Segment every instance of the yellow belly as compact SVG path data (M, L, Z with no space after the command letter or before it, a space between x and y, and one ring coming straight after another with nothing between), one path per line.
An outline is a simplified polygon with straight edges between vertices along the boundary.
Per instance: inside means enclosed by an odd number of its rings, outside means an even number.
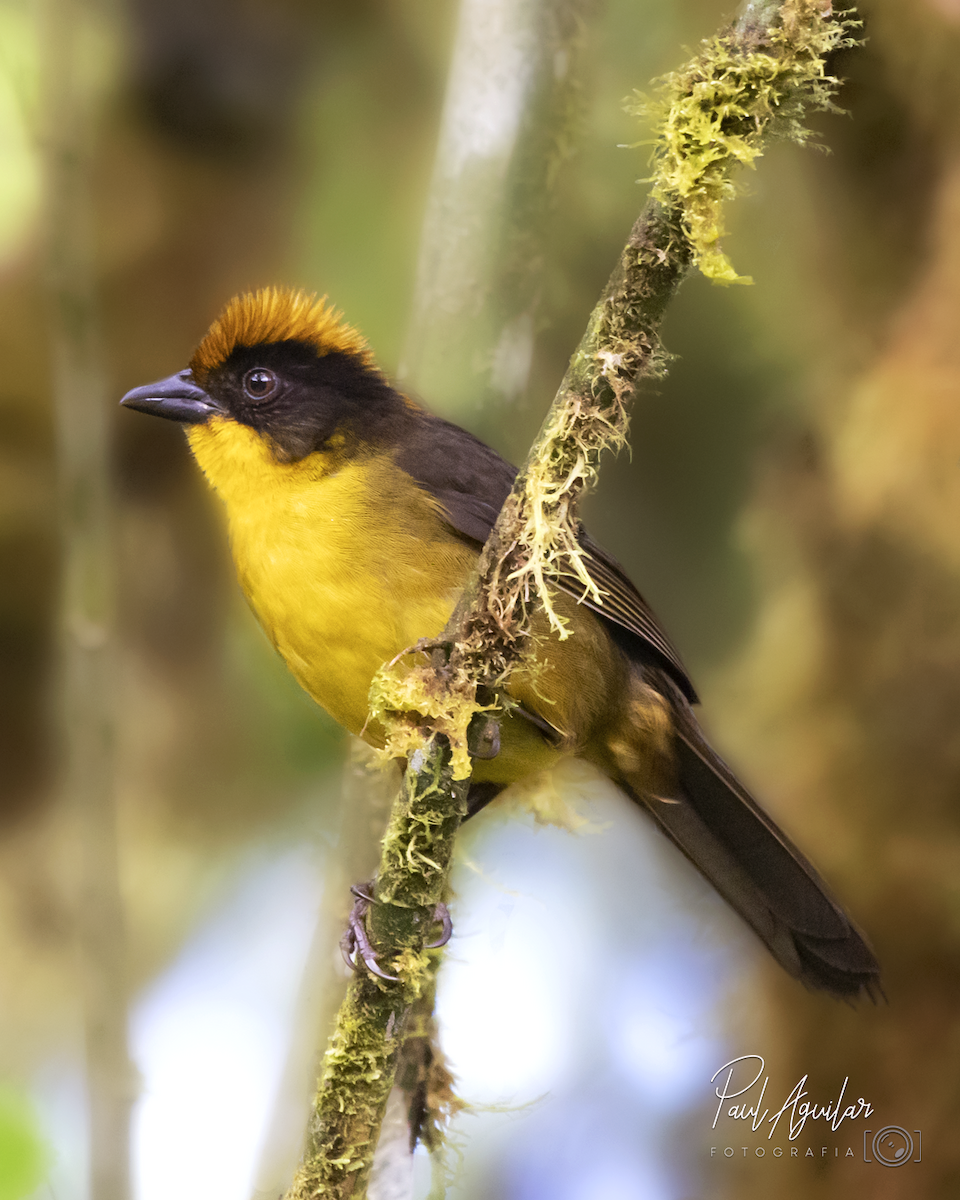
M303 688L340 723L355 734L364 729L370 684L380 666L420 639L435 636L443 629L477 556L473 548L456 537L440 519L435 501L416 488L386 455L343 458L336 451L316 453L297 463L278 463L254 430L216 417L189 430L190 445L201 467L226 504L231 544L241 587L267 634ZM504 722L499 757L476 764L475 777L507 783L581 748L604 708L610 685L622 668L609 638L589 612L569 602L560 603L576 620L577 636L562 642L540 629L539 668L532 673L518 672L511 678L510 693L565 733L563 750L549 746L535 727L518 717Z

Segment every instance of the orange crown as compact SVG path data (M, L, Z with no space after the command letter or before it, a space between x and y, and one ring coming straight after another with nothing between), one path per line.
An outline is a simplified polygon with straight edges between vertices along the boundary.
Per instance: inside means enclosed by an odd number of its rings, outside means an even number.
M234 297L214 322L198 346L190 362L190 368L198 379L223 364L235 349L292 340L314 346L319 357L339 351L352 354L368 366L375 366L372 353L363 336L343 319L342 314L322 297L295 289L271 287Z

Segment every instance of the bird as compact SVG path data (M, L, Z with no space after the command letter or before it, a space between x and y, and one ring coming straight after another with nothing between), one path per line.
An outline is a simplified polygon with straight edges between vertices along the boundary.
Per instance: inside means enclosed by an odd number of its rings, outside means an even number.
M242 591L271 642L304 690L348 731L381 745L385 732L368 715L369 685L382 666L444 628L513 484L517 470L471 433L433 414L386 377L362 334L323 296L274 286L234 297L213 322L184 370L126 393L123 407L182 423L195 460L225 507L231 549ZM477 812L509 785L576 755L598 766L636 802L750 926L785 970L806 986L848 999L881 996L879 964L866 940L808 861L709 744L692 709L699 699L679 654L623 568L581 529L582 560L598 592L584 595L581 584L559 574L552 604L572 633L560 640L541 613L533 617L534 662L516 667L505 685L511 702L502 718L498 754L474 760L467 815Z

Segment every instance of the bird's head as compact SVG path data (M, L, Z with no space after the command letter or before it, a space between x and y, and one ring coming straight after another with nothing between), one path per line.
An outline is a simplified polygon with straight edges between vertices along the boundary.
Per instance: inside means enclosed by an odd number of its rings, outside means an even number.
M219 425L228 421L247 427L266 441L277 461L294 462L328 446L335 434L339 444L375 442L388 434L389 425L411 405L382 376L362 335L343 320L341 314L324 300L296 290L269 288L235 297L226 307L199 344L187 368L163 380L133 389L120 401L124 406L193 426Z

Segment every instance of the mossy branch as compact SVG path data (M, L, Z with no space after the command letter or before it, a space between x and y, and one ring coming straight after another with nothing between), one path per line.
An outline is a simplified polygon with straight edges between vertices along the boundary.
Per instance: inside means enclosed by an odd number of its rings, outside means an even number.
M702 42L700 53L677 71L662 78L653 97L636 92L627 110L651 123L657 130L652 157L652 195L666 204L680 206L684 230L693 249L694 262L705 275L719 283L750 283L749 277L739 276L719 245L724 232L722 204L737 193L732 171L741 164L752 168L770 139L792 140L804 145L811 136L802 121L807 110L830 110L839 81L826 73L825 58L840 47L855 44L850 32L859 24L847 16L832 20L830 0L786 0L782 4L753 0L732 30Z
M371 691L371 710L388 730L388 755L407 757L407 770L386 831L369 924L370 940L395 982L361 974L351 983L326 1060L304 1161L288 1199L363 1197L386 1103L409 1026L411 1007L431 987L433 952L424 949L435 906L444 897L456 833L465 811L471 752L494 739L490 725L507 679L530 645L530 620L540 607L559 637L569 635L551 602L551 583L560 575L575 576L586 593L597 593L581 562L577 505L581 493L595 481L601 453L626 441L629 402L641 379L662 375L665 362L658 331L666 306L694 261L717 279L719 205L731 195L730 171L741 162L752 162L779 114L791 136L804 140L798 121L803 104L827 104L834 84L826 75L822 57L844 39L848 23L832 21L822 0L787 0L783 3L751 3L733 28L703 44L700 54L663 84L652 194L594 311L551 408L481 555L477 570L440 639L421 649L418 666L382 670Z

